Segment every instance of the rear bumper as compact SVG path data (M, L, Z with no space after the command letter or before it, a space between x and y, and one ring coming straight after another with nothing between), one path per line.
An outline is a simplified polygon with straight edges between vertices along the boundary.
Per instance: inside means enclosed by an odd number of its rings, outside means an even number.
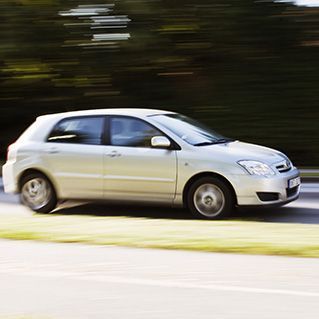
M289 180L299 176L299 172L295 167L291 171L284 173L279 173L275 176L269 178L249 175L241 176L232 181L237 197L237 202L238 206L281 206L295 200L299 197L300 189L300 185L292 189L288 187ZM269 193L276 194L277 200L261 200L257 193Z
M18 187L17 179L14 167L14 163L12 162L7 162L2 168L3 183L4 191L7 193L18 193L19 190Z

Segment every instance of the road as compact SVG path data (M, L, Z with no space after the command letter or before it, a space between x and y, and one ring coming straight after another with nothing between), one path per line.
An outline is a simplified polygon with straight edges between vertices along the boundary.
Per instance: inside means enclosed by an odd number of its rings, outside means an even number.
M246 220L253 220L269 222L301 223L312 224L319 224L319 183L307 183L302 185L302 189L300 197L298 200L283 207L266 209L257 208L251 209L242 209L233 214L232 218L238 218ZM130 206L90 203L84 203L66 202L55 211L56 213L70 215L75 214L107 216L123 216L158 218L187 219L192 218L185 210L162 207L134 207ZM0 178L0 216L4 214L15 215L28 216L32 217L32 212L19 204L18 196L4 194Z
M292 319L317 319L319 315L319 259L311 259L207 253L89 246L76 244L64 244L0 240L0 247L0 315L26 315L41 318L95 319L118 318L142 319L159 318L186 319L190 318L243 319L269 318Z
M89 246L77 244L64 244L0 240L0 316L25 315L37 318L60 319L104 319L131 318L141 319L166 318L183 319L194 318L233 319L278 318L282 319L319 318L319 259L224 254L125 248ZM284 208L261 210L241 210L237 214L241 219L280 222L319 224L319 188L317 184L307 184L303 186L300 199ZM184 211L174 209L149 207L139 208L83 203L66 203L56 212L67 214L124 215L154 218L192 218ZM32 218L32 213L20 205L16 196L11 196L0 193L0 216L6 214L15 214Z

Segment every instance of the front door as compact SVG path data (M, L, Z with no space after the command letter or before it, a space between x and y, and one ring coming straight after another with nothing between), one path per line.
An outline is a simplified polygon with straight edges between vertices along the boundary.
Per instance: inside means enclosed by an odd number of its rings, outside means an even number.
M175 150L161 149L151 148L151 138L154 136L159 136L163 134L147 122L137 118L124 116L111 116L109 119L109 145L105 146L104 165L104 182L105 198L109 199L122 200L161 201L167 202L171 202L175 196L177 159Z

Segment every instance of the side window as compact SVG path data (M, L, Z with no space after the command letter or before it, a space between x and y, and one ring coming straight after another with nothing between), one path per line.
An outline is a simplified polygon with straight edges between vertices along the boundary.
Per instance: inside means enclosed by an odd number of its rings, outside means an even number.
M155 128L149 124L139 119L128 117L118 117L114 116L110 118L110 141L111 145L118 146L141 147L151 147L151 141L152 137L157 136L162 136L163 134Z
M78 118L71 118L63 120L56 125L52 131L48 138L48 142L68 143L87 144L98 145L102 144L103 127L104 121L104 117L82 117Z

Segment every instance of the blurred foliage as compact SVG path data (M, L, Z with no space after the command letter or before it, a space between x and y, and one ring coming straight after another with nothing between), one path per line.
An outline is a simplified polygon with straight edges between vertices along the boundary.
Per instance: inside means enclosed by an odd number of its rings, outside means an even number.
M113 3L102 3L94 4L90 1L34 0L0 0L1 29L0 60L0 123L1 127L0 146L2 157L6 148L36 116L47 113L92 108L125 107L148 107L175 110L202 120L224 135L255 143L259 143L282 150L286 153L299 165L319 165L319 130L317 122L319 113L319 8L295 7L288 3L275 3L270 1L224 0L118 0Z

